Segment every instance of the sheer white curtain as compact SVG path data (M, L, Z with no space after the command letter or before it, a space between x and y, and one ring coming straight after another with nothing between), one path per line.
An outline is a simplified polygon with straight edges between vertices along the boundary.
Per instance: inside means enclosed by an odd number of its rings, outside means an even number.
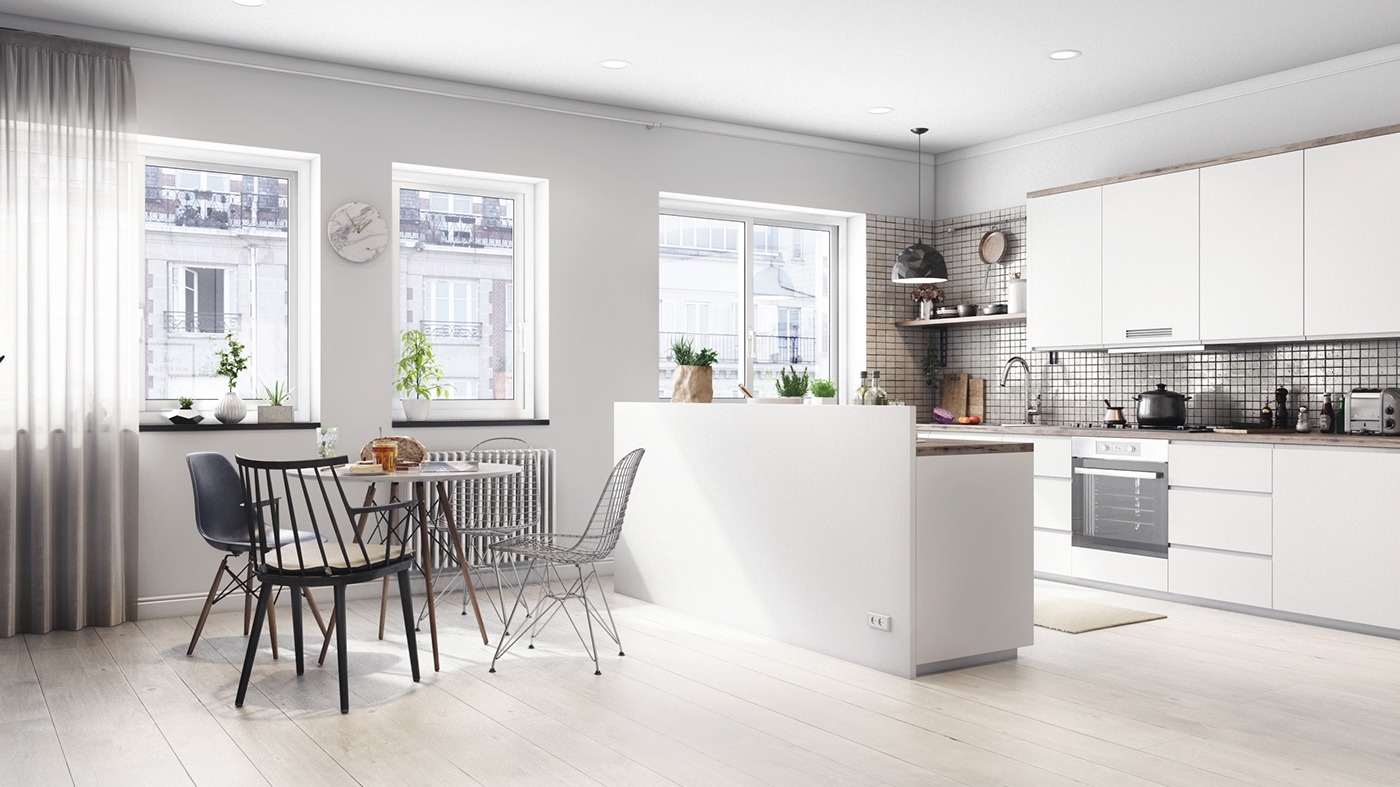
M139 359L137 234L139 223L134 188L135 95L127 49L0 29L0 263L0 374L0 636L115 624L134 617Z

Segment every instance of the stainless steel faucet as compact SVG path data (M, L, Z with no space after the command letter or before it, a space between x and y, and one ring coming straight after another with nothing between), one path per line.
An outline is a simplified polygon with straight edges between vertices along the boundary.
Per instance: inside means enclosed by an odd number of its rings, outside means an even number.
M1019 364L1024 371L1026 398L1025 424L1033 424L1035 418L1039 413L1038 405L1039 395L1032 396L1032 381L1030 368L1024 358L1018 355L1009 358L1005 364L999 385L1005 388L1013 365Z

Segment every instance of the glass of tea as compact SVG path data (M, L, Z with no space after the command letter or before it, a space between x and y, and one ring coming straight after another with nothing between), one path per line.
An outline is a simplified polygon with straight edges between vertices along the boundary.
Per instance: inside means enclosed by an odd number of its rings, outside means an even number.
M372 441L371 446L374 462L379 465L386 472L395 472L397 457L397 442L387 438L379 438Z

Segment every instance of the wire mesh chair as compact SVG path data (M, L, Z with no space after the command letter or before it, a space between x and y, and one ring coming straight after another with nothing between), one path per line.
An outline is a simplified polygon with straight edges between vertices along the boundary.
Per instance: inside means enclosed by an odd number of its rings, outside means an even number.
M396 575L398 579L413 681L420 679L415 638L409 572L413 564L413 543L419 522L413 513L418 502L412 498L380 505L354 506L346 496L335 467L347 463L347 457L284 461L250 459L239 456L237 461L244 492L244 507L250 541L255 544L254 572L261 582L252 633L242 670L234 706L243 706L272 587L292 588L292 615L297 675L304 674L300 590L310 587L329 586L333 588L341 713L348 713L346 613L346 586ZM284 534L298 531L305 527L317 537L310 541L284 541Z
M530 624L519 629L512 635L503 633L493 656L490 672L494 673L497 660L528 632L531 650L538 632L562 609L595 665L595 675L600 675L597 646L594 635L594 621L619 647L619 656L625 655L606 597L596 572L596 561L609 557L619 538L631 489L645 450L636 449L622 458L612 470L583 534L530 534L507 539L495 545L497 551L521 556L530 560L525 577L504 626L507 633L515 616L523 608L526 585L538 573L541 586L541 599ZM588 635L586 641L579 624L564 602L579 600ZM591 584L602 602L602 614L589 596ZM575 576L566 576L564 570L572 566Z

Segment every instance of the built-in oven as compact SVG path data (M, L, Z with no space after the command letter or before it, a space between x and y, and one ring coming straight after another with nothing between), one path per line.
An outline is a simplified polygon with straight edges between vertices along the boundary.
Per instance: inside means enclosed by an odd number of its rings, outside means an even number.
M1072 491L1072 546L1153 557L1166 558L1168 553L1168 515L1167 440L1149 439L1076 438L1071 440L1073 470Z

